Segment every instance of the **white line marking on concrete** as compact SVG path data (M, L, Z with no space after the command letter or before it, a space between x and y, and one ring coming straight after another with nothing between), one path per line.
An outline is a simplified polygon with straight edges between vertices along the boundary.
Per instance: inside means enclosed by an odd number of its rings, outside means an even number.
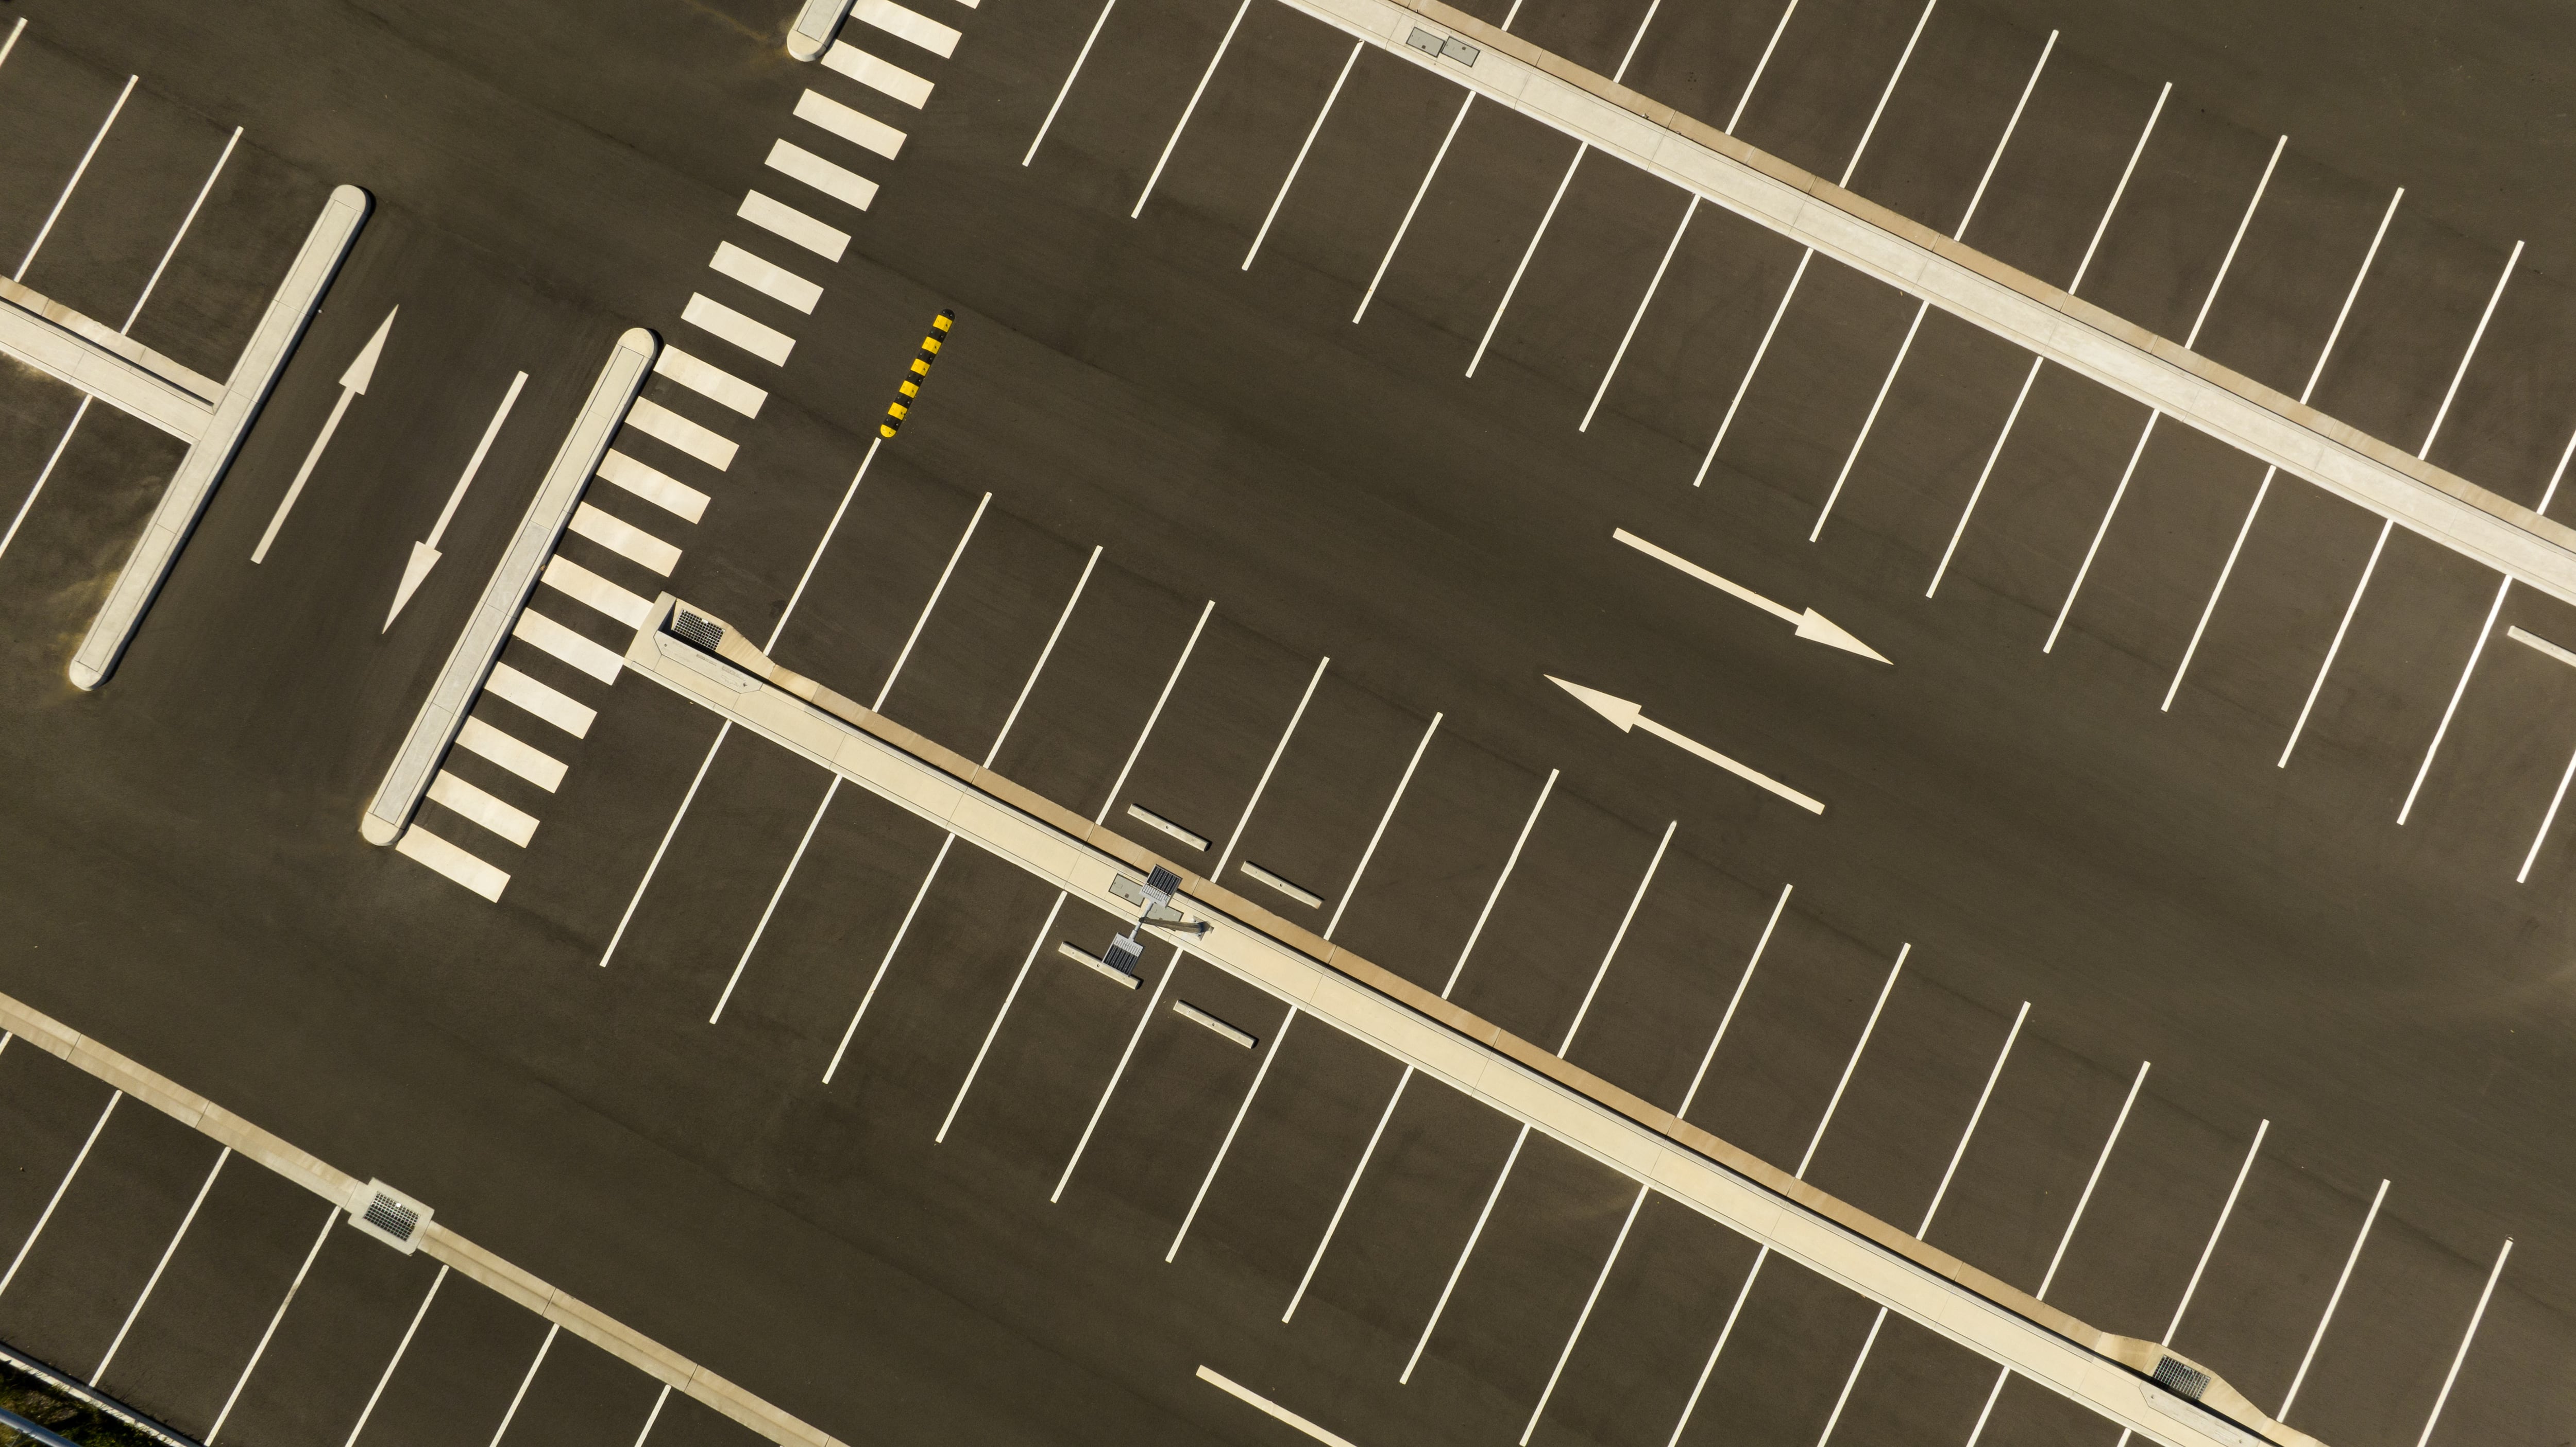
M1676 1112L1677 1117L1686 1118L1741 1002L1794 889L1794 884L1785 883L1751 953L1719 1022Z
M568 531L598 544L657 575L668 577L680 560L681 550L583 501L567 524Z
M1777 44L1798 6L1798 0L1789 0L1774 28L1724 128L1726 134L1734 136L1756 87L1776 49Z
M498 1447L537 1374L560 1328L560 1323L550 1322L546 1334L493 1434L487 1447Z
M933 84L925 78L837 39L821 59L823 65L891 98L917 109L925 106L933 91Z
M2069 296L2078 291L2100 244L2134 174L2134 169L2155 129L2172 87L2169 80L2163 84L2156 102L2116 186L2068 288Z
M50 1196L46 1205L20 1246L7 1271L0 1274L0 1293L5 1293L83 1164L118 1103L125 1097L122 1089L113 1091L72 1162Z
M1467 366L1465 376L1474 377L1508 307L1585 156L1590 149L1588 143L1579 143L1576 151L1553 194L1520 258Z
M2388 1191L2390 1181L2383 1179L2380 1183L2315 1331L2280 1408L2273 1416L2276 1421L2286 1422L2311 1364L2330 1324Z
M1137 218L1155 188L1184 130L1230 44L1251 1L1241 0L1238 7L1174 127L1131 212L1131 219Z
M2416 1447L2427 1447L2475 1336L2514 1243L2510 1237L2504 1241L2476 1304L2459 1347L2451 1363Z
M1646 289L1578 426L1578 432L1586 432L1625 356L1647 309L1658 290L1701 199L1694 191L1689 198L1683 215L1662 255Z
M1951 234L1953 240L1961 239L1977 211L2010 140L2015 133L2029 101L2051 55L2059 33L2053 29L2048 36L1994 150L1960 221Z
M1093 822L1096 826L1103 822L1122 790L1142 749L1150 738L1156 724L1212 613L1213 599L1206 602L1138 737Z
M1326 119L1329 115L1366 42L1355 41L1352 49L1303 141L1238 269L1248 271Z
M413 822L396 842L396 853L408 858L491 902L497 903L512 876Z
M421 1322L425 1317L451 1268L442 1263L433 1281L351 1431L344 1442L344 1447L353 1447L404 1356Z
M1269 1070L1300 1010L1292 1004L1284 1015L1244 1097L1238 1107L1166 1253L1165 1264L1173 1262L1210 1189ZM1176 1001L1175 1010L1250 1049L1257 1044L1248 1034L1235 1029L1183 1001Z
M1684 1405L1681 1415L1666 1446L1677 1447L1700 1400L1717 1361L1729 1339L1752 1289L1771 1253L1767 1243L1757 1254L1723 1322L1713 1349Z
M365 394L400 307L394 307L339 380L340 393L322 428L312 443L250 558L254 565L262 562L355 396Z
M2042 653L2051 653L2112 522L2118 511L2141 459L2164 413L2152 409L2124 466L2109 502L2043 643Z
M673 1388L666 1382L658 1394L632 1447L643 1447L651 1432Z
M795 346L795 339L724 304L693 292L682 313L682 321L775 366L784 366Z
M2230 1217L2268 1129L2268 1119L2261 1122L2210 1235L2187 1283L2171 1322L2158 1344L2169 1348L2206 1269L2207 1264ZM2125 1428L2115 1447L2126 1447L2134 1435L2134 1429Z
M1263 884L1295 901L1313 909L1320 909L1324 902L1321 896L1248 859L1236 866L1238 872Z
M1889 660L1811 608L1800 613L1695 564L1620 527L1614 530L1613 539L1746 603L1792 624L1798 637L1823 643L1886 664Z
M1440 993L1446 1000L1454 989L1502 891L1516 868L1519 858L1559 775L1559 770L1551 769L1492 887Z
M176 1251L186 1236L222 1168L232 1153L232 1147L223 1146L178 1227L97 1367L88 1378L93 1387L101 1381L142 1309L148 1301Z
M1219 1374L1203 1364L1196 1372L1198 1377L1327 1447L1354 1447L1354 1444Z
M1903 944L1878 995L1860 1036L1794 1175L1803 1179L1834 1115L1880 1018L1886 1003L1910 954L1911 944Z
M796 117L881 157L891 160L897 156L905 139L905 133L841 102L809 89L803 92L793 111Z
M1550 675L1543 675L1624 732L1639 728L1820 817L1826 807L1822 802L1642 714L1641 705Z
M798 311L811 315L823 294L821 286L729 242L721 242L710 262L710 268Z
M692 779L677 810L649 861L644 873L599 961L600 967L605 968L614 954L664 856L718 752L730 732L731 720L727 719L722 725Z
M626 419L627 425L670 446L719 472L728 470L738 449L736 444L707 428L665 408L648 398L638 397L631 406Z
M1359 1159L1355 1164L1319 1242L1281 1318L1283 1325L1290 1321L1313 1279L1390 1119L1415 1073L1414 1067L1408 1064L1403 1070Z
M737 213L739 217L833 262L841 260L851 239L849 233L830 226L793 207L754 190L747 192Z
M1022 964L984 1037L951 1105L934 1137L934 1143L943 1143L1013 1003L1034 961L1052 930L1067 895L1061 891L1051 906Z
M1011 731L1084 591L1102 552L1101 545L1095 545L1049 636L982 762L982 767L990 768Z
M748 383L674 346L666 344L656 357L654 371L748 418L756 418L768 395L765 390Z
M748 963L837 792L842 776L836 772L830 779L826 790L773 890L708 1018L710 1026L718 1022Z
M1352 317L1354 325L1360 321L1379 287L1450 147L1473 105L1475 94L1471 92L1465 96L1408 206Z
M1679 822L1675 819L1668 823L1596 971L1555 1054L1561 1059L1569 1057L1572 1044L1624 939L1661 864Z
M442 556L438 544L526 384L527 373L516 372L463 471L450 492L425 541L414 545L381 632L386 631Z
M529 843L540 820L446 770L440 769L425 796L480 826L523 848Z
M597 475L630 493L666 510L692 524L699 522L709 501L708 496L621 452L611 449L605 454Z
M2276 768L2284 768L2307 722L2365 591L2391 533L2390 523L2385 522L2379 532L2351 597L2341 617L2324 658L2276 764Z
M12 275L12 280L23 281L28 269L62 212L105 138L136 86L138 77L130 74L128 80L86 149L46 218L27 252Z
M596 711L547 684L504 663L496 664L484 687L486 693L503 699L578 738L585 737L596 716Z
M563 763L516 739L476 717L469 717L460 728L456 741L457 745L488 760L550 793L557 789L566 771Z
M306 1278L340 1213L339 1208L335 1205L328 1209L321 1227L294 1277L204 1439L205 1447L214 1447L223 1426Z
M1897 83L1907 67L1938 0L1927 0L1888 80L1880 94L1862 134L1836 185L1847 189Z
M94 398L84 392L71 419L12 519L5 533L0 533L0 556L4 556L62 456Z
M765 165L859 211L868 210L878 189L876 182L783 139L777 139L765 160Z
M0 41L0 65L4 65L28 22L22 15L12 28L4 41Z
M119 331L120 335L128 333L163 275L169 262L190 230L212 188L224 169L243 134L243 127L236 126L192 202L179 227L161 256Z
M1436 711L1417 744L1348 882L1321 937L1330 941L1376 850L1427 748L1445 715Z
M2530 847L2517 875L2517 883L2526 883L2541 848L2551 830L2568 791L2571 781L2576 779L2576 754L2571 754L2569 763L2562 775Z
M1103 6L1047 112L1021 163L1024 168L1029 165L1051 126L1072 86L1078 77L1114 6L1116 0L1104 0Z
M2005 446L2013 432L2017 419L2044 364L2044 358L2034 356L2012 406L1983 464L1925 593L1926 599L1934 596L1954 557L1969 522Z
M1400 1384L1408 1384L1449 1301L1478 1240L1529 1136L1531 1126L1522 1124L1504 1164L1479 1213L1411 1355L1398 1378Z
M1081 1136L1049 1198L1051 1204L1060 1202L1064 1190L1079 1162L1139 1042L1176 970L1183 949L1175 946L1155 990L1148 1000L1113 1071L1100 1096Z
M871 707L870 712L882 713L887 699L951 577L988 507L992 493L983 494L913 625Z
M822 1084L831 1084L860 1023L873 1000L928 892L934 883L957 836L952 833L946 835L888 945L822 1077Z
M1225 866L1230 860L1288 745L1293 738L1305 712L1329 664L1329 656L1319 660L1299 701L1276 744L1222 851L1210 877L1220 877Z
M2196 346L2197 337L2231 268L2286 144L2286 133L2276 138L2276 144L2229 245L2185 340L2186 350Z
M1815 254L1814 248L1805 248L1759 340L1693 480L1693 487L1702 486L1725 439L1785 314Z
M614 685L623 659L613 650L594 642L547 616L528 608L514 621L512 635L604 683Z
M952 57L954 49L962 37L959 31L889 0L856 0L849 16L947 59Z
M1567 1339L1518 1441L1520 1447L1527 1447L1579 1338L1620 1255L1650 1188L1641 1184L1616 1236L1612 1247L1589 1292Z
M794 612L822 557L833 539L883 442L882 436L871 439L868 448L798 579L779 620L764 646L764 653L774 653L777 641Z

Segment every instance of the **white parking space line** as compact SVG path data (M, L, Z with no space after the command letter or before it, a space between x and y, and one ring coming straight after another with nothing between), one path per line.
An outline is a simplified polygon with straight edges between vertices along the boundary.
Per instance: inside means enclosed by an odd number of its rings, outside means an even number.
M1103 550L1101 546L1095 545L1044 645L1002 725L982 762L982 767L990 768L1003 743L1007 739L1075 608L1081 599Z
M449 1272L449 1266L442 1264L354 1425L342 1447L353 1447L399 1365Z
M557 790L567 767L559 761L495 728L477 717L469 716L459 731L455 745L483 757L548 792Z
M440 769L425 796L478 825L523 848L529 844L539 820L446 770Z
M665 1382L648 1413L632 1447L643 1447L666 1404L672 1388Z
M47 1204L22 1242L7 1271L0 1274L0 1293L5 1293L50 1219L124 1094L121 1090L114 1090L70 1165L49 1198Z
M1571 1046L1646 895L1665 855L1678 823L1677 819L1669 822L1659 841L1605 952L1555 1054L1561 1059L1569 1057Z
M1465 370L1465 376L1473 378L1528 268L1583 160L1590 150L1588 143L1579 143L1518 262Z
M729 717L720 727L686 790L678 808L658 843L636 888L598 962L601 968L607 967L633 918L675 835L718 753L729 735L732 721Z
M1104 0L1102 7L1021 162L1024 168L1028 166L1049 130L1071 88L1077 79L1115 4L1115 0Z
M859 211L868 210L878 189L876 182L783 139L777 139L765 161L765 165Z
M148 1301L176 1251L187 1234L221 1170L233 1152L229 1145L223 1147L175 1232L98 1365L89 1376L90 1384L95 1385L101 1381L142 1309Z
M2187 1282L2174 1314L2158 1344L2169 1348L2173 1341L2238 1200L2250 1171L2258 1156L2270 1122L2266 1119L2260 1123L2196 1265ZM2135 1432L2125 1427L2116 1447L2126 1447Z
M1531 1127L1525 1123L1520 1128L1504 1164L1486 1198L1427 1322L1398 1379L1400 1384L1408 1384L1453 1293L1455 1287L1528 1138Z
M2168 712L2238 559L2244 543L2278 472L2277 465L2267 468L2244 517L2162 701L2161 710ZM2372 266L2404 194L2402 186L2394 192L2299 397L2304 406L2315 389Z
M521 614L512 627L512 635L604 683L613 685L622 666L622 657L613 650L596 643L530 607Z
M709 1025L718 1023L754 952L837 792L843 776L835 772L779 878L708 1018Z
M657 355L654 371L748 418L756 418L767 398L765 390L748 383L674 346L665 345Z
M2393 517L2384 521L2333 638L2276 766L2285 768L2328 675L2393 529ZM2524 243L2518 241L2499 277L2416 457L2419 461L2429 454L2521 255Z
M2570 760L2560 779L2530 847L2517 875L2517 883L2526 883L2541 848L2552 828L2572 781L2576 781L2576 754L2571 754Z
M220 177L244 132L242 127L236 126L198 191L189 209L160 258L120 329L120 335L129 332L164 273L169 262L190 230L215 182Z
M583 501L567 524L567 530L598 544L655 574L668 577L680 559L681 550Z
M934 1137L934 1143L943 1143L950 1128L1020 990L1035 959L1041 951L1068 896L1060 892L1051 906L1016 976L987 1031L951 1105Z
M2388 1191L2390 1181L2383 1179L2379 1185L2314 1333L2274 1420L2285 1423L2340 1302Z
M992 495L988 491L981 498L943 568L870 708L871 712L882 713L886 702L910 655L988 508Z
M1224 866L1231 858L1275 771L1276 766L1293 737L1330 661L1329 657L1320 658L1301 697L1276 744L1222 851L1210 878L1221 876Z
M1676 1112L1677 1117L1686 1119L1718 1050L1735 1016L1794 889L1794 883L1785 883L1750 955L1718 1024Z
M1206 602L1134 744L1093 821L1095 825L1102 823L1121 792L1143 748L1149 739L1213 611L1213 599Z
M710 262L710 268L802 313L811 314L824 293L821 286L729 242L721 242Z
M578 738L585 737L596 716L596 711L542 682L504 663L498 663L486 682L484 692L503 699Z
M875 27L946 59L952 57L954 49L962 37L959 31L889 0L856 0L849 17Z
M533 1359L494 1432L487 1447L498 1447L545 1359L560 1328L560 1323L549 1322L548 1329Z
M682 313L683 321L774 366L784 366L795 346L795 339L724 304L694 292Z
M10 522L5 532L0 532L0 556L4 556L67 448L93 400L91 395L83 393L73 415Z
M2451 1363L2416 1447L2427 1447L2478 1329L2514 1243L2512 1238L2507 1238L2502 1245L2472 1313L2459 1347Z
M686 485L624 453L611 449L604 456L597 475L626 491L655 505L692 524L699 522L710 499L707 494Z
M785 203L754 190L747 192L737 212L738 217L836 263L841 260L851 239L850 233L828 225Z
M626 421L629 426L670 446L720 472L728 470L738 449L736 444L707 428L667 409L647 398L638 397L631 406Z
M1325 121L1338 98L1366 42L1356 41L1299 149L1246 253L1239 270L1248 270L1259 250Z
M1395 1110L1415 1074L1415 1067L1408 1064L1403 1070L1350 1176L1312 1256L1281 1318L1283 1324L1291 1321L1346 1213L1347 1208Z
M1446 1000L1453 991L1503 889L1516 868L1519 858L1559 775L1559 770L1551 769L1484 903L1440 994Z
M1196 1373L1198 1377L1327 1447L1355 1447L1352 1443L1223 1376L1203 1364Z
M22 15L11 28L5 40L0 42L0 65L4 65L28 22Z
M1121 1079L1147 1026L1152 1021L1157 1007L1176 970L1183 951L1176 944L1153 993L1148 999L1076 1145L1049 1198L1051 1204L1060 1202L1064 1190L1084 1154L1110 1099Z
M1465 95L1411 200L1352 317L1354 325L1361 320L1383 279L1443 161L1474 103L1475 93Z
M1131 219L1137 218L1158 183L1179 140L1250 6L1250 0L1240 0L1238 7L1172 131L1131 211Z
M831 1084L857 1029L888 971L910 927L956 840L956 835L952 833L945 836L886 949L822 1077L822 1084Z
M335 1205L327 1208L322 1225L291 1283L254 1348L203 1441L206 1447L214 1447L222 1428L310 1271L313 1264L339 1218L340 1209Z
M837 39L822 58L822 65L918 110L925 106L933 91L931 82L903 68Z
M12 280L21 281L44 243L136 86L138 77L131 75L80 159L34 239L12 276Z
M1787 25L1797 9L1799 0L1789 0L1776 24L1723 130L1730 136L1735 135L1745 110L1768 64Z
M640 628L649 617L652 604L640 596L559 555L550 558L540 578L545 585L612 618L630 628Z
M1573 1327L1518 1441L1520 1447L1527 1447L1580 1336L1619 1257L1650 1188L1641 1184L1637 1190L1602 1267L1585 1299Z
M1268 1050L1229 1125L1164 1258L1167 1265L1173 1262L1228 1153L1271 1065L1275 1061L1299 1010L1292 1004L1285 1013L1279 1026L1272 1033ZM1198 1011L1193 1017L1205 1025L1213 1019ZM1247 1037L1237 1042L1247 1045L1254 1043ZM1186 1010L1192 1009L1182 1001L1177 1007Z
M1332 916L1321 937L1330 942L1350 899L1354 895L1417 768L1445 715L1436 711L1419 740L1367 843L1349 881L1345 884Z
M396 845L396 851L493 903L497 903L510 880L510 875L429 831L417 822L407 827Z
M897 156L905 139L905 133L843 103L809 89L803 92L793 111L796 117L890 161Z

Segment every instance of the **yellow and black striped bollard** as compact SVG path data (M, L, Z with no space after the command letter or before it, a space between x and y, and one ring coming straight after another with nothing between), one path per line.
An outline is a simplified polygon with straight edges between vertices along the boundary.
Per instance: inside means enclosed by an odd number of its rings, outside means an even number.
M953 310L943 309L934 320L931 332L924 337L920 349L907 374L899 383L897 399L891 404L880 428L882 438L891 439L895 437L931 368L954 321Z

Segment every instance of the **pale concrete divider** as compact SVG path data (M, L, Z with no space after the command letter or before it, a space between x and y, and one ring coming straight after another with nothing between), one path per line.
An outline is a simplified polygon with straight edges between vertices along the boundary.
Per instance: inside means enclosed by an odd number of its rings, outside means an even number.
M844 1443L551 1285L540 1277L480 1247L433 1217L422 1232L418 1250L732 1419L782 1447L847 1447ZM362 1196L368 1183L336 1168L115 1051L8 996L0 994L0 1030L64 1060L347 1211Z
M372 206L371 197L355 186L335 188L237 362L231 376L177 470L68 668L73 683L93 690L110 674L137 629L350 249Z
M0 278L0 355L7 355L191 444L203 435L223 390L218 384L94 320L13 281Z
M636 327L622 333L490 578L362 818L361 835L372 844L393 844L411 818L498 657L542 570L652 367L660 344L654 333Z
M732 628L664 593L626 651L626 666L1117 917L1134 911L1110 886L1121 872L1141 877L1158 863L1182 876L1185 917L1214 922L1205 937L1159 935L1380 1050L1950 1339L2167 1447L2321 1447L2311 1437L2273 1422L2212 1373L2195 1401L2152 1379L2166 1359L2207 1371L2149 1342L2106 1334L1892 1227L1225 889L769 660Z
M804 0L787 38L786 49L793 59L809 62L816 60L830 47L852 4L852 0Z
M1295 8L1895 287L2448 547L2564 600L2576 604L2576 532L1957 242L1436 0L1282 0ZM1408 42L1415 31L1465 42L1435 55Z

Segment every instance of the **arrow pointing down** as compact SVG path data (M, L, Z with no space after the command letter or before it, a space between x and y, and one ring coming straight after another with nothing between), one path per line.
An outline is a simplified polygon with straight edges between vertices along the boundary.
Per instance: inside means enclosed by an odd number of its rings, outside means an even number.
M341 394L307 454L251 556L253 564L261 563L345 414L353 397L366 393L398 312L399 306L394 307L340 379Z
M1616 529L1613 538L1696 579L1793 624L1796 636L1893 666L1891 660L1860 642L1856 637L1811 608L1798 612L1688 561L1623 529Z
M397 592L380 633L386 631L442 556L437 546L527 380L526 372L517 372L505 395L425 541L413 544Z
M1644 716L1640 704L1551 675L1545 677L1625 732L1641 729L1819 816L1825 811L1825 804L1666 726Z

